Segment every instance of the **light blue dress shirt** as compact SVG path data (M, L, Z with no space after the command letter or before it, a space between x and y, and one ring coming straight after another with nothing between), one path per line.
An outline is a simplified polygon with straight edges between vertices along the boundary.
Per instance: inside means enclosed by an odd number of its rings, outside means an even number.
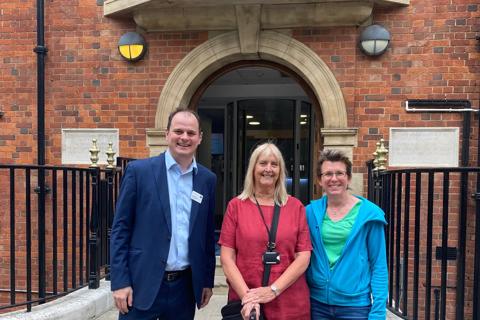
M190 216L192 201L191 197L193 189L193 175L198 170L195 159L185 172L182 172L180 166L174 159L169 151L167 150L165 157L169 195L172 229L172 234L166 268L167 271L182 270L186 268L190 265L189 260L188 244Z

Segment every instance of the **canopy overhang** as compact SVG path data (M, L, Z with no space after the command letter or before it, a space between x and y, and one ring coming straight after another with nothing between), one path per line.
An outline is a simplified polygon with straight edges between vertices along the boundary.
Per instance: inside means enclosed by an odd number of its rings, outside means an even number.
M147 32L164 31L225 31L238 29L241 17L255 18L260 30L308 27L337 26L357 26L370 23L372 12L375 7L398 6L408 6L411 0L360 0L354 1L332 0L315 1L301 0L259 0L255 1L243 0L106 0L104 4L104 15L113 18L132 18L139 27Z

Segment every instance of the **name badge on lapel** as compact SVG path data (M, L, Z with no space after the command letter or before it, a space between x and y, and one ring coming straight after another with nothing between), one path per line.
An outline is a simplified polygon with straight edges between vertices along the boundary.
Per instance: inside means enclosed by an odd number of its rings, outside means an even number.
M202 203L203 195L202 195L195 191L192 191L191 198L194 201L200 204Z

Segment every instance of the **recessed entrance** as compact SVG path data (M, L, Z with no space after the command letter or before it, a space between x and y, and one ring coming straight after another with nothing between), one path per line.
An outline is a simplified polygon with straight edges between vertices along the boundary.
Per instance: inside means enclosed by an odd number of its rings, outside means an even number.
M333 73L317 54L305 45L286 34L262 29L258 38L258 51L255 55L243 53L238 33L234 31L220 34L203 43L190 52L174 69L165 83L158 101L154 127L146 131L147 144L151 155L156 155L165 150L167 146L165 135L169 113L179 106L187 106L192 109L213 108L214 104L205 104L206 92L214 82L231 71L260 66L277 71L288 77L281 76L280 79L293 79L303 89L302 98L309 97L303 101L311 103L315 119L312 123L315 129L314 142L315 149L311 158L316 159L316 152L324 148L339 148L351 157L357 142L357 128L348 128L346 107L341 89ZM237 94L232 94L225 86L218 98L230 98L219 107L224 108L229 102L261 98L280 99L279 94L287 96L282 87L275 85L276 91L272 93L266 90L259 90L262 96L246 95L238 95L242 98L233 98L238 94L238 85L230 87ZM223 216L223 209L228 197L222 192L225 180L222 180L217 191L219 201L217 214L219 222ZM354 173L352 181L352 189L361 194L363 183L363 173ZM199 153L204 155L202 160L212 157L208 148ZM210 139L206 137L203 142L202 149ZM226 170L223 163L219 170ZM219 178L223 179L224 171ZM314 191L317 197L321 195ZM243 84L237 80L236 84Z
M210 83L197 98L197 110L201 118L201 123L204 134L197 157L198 161L217 174L217 199L216 228L220 229L226 206L229 200L241 192L250 154L257 144L267 141L273 141L282 152L287 166L287 191L307 204L313 195L312 162L314 145L315 109L310 98L296 79L280 70L270 66L246 66L226 71Z

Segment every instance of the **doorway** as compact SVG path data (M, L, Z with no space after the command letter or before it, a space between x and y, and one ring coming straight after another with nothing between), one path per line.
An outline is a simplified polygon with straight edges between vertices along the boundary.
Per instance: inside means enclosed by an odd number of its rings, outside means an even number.
M229 200L241 192L250 154L257 144L268 141L274 142L283 154L287 170L286 184L288 193L298 198L306 205L313 196L313 172L312 159L314 141L315 111L308 96L295 79L273 68L255 66L239 68L225 73L210 84L198 101L197 110L200 116L203 135L202 143L199 148L197 158L198 162L211 169L217 176L216 228L220 230L224 212Z

